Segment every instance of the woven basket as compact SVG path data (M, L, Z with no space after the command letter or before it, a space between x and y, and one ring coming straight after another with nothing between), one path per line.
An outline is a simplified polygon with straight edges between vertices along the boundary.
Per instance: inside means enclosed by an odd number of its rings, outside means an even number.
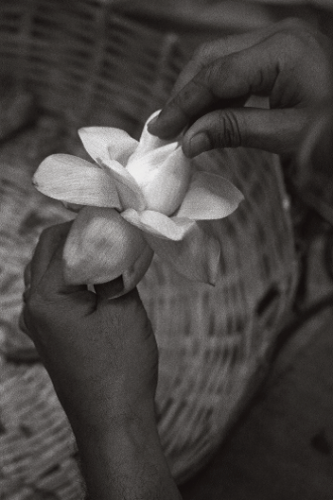
M146 118L166 100L176 77L185 60L180 43L174 34L157 32L128 19L110 5L100 1L23 0L14 2L1 0L0 9L0 58L2 70L9 74L18 99L23 94L32 95L38 109L36 124L1 146L1 210L0 341L4 354L1 359L0 442L0 498L16 500L46 498L79 499L82 489L73 435L45 370L38 361L32 363L35 353L29 340L19 331L18 318L22 307L23 273L42 228L69 219L69 213L58 203L43 196L33 189L30 180L33 172L44 157L56 151L84 154L76 134L76 128L88 124L118 126L137 137ZM221 221L206 223L222 242L220 273L216 287L190 282L179 276L167 265L156 259L138 288L156 332L160 355L159 380L156 399L161 442L174 477L180 483L205 464L215 450L262 377L262 369L292 300L297 276L288 203L277 157L257 151L240 149L203 154L196 160L198 168L224 173L244 194L246 199L232 216ZM14 363L15 358L30 360L30 364Z

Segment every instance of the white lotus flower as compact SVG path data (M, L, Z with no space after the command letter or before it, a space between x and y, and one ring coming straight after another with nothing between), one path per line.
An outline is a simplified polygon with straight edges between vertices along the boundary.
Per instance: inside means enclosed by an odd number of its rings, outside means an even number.
M65 271L68 282L75 284L97 284L107 282L122 275L124 283L123 293L136 286L148 268L154 252L175 267L177 271L191 279L214 284L216 277L220 252L220 244L213 236L206 233L196 221L224 218L234 211L243 197L236 187L221 176L195 170L191 163L183 154L180 143L161 140L147 132L147 124L158 112L147 120L139 142L132 138L124 131L116 128L94 127L79 129L79 135L85 148L96 164L91 163L74 156L61 154L50 156L43 161L36 172L33 181L39 191L62 202L82 207L73 223L64 248Z

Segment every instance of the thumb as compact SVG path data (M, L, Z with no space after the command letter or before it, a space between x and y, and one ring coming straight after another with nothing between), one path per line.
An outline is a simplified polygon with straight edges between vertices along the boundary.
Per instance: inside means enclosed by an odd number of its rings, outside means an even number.
M62 254L64 242L70 229L70 224L66 223L53 226L43 231L41 235L30 265L30 270L26 279L30 281L25 284L29 288L25 293L24 305L21 324L28 335L32 337L38 323L50 325L60 318L64 320L73 314L79 317L86 316L94 311L96 303L95 294L87 290L88 287L68 285L64 278Z
M31 281L30 290L26 297L26 310L33 308L44 309L61 302L66 305L66 309L73 309L78 308L84 310L89 311L95 306L96 300L95 294L87 290L87 287L83 285L72 285L67 283L64 276L64 265L62 255L65 241L71 226L70 222L53 226L43 231L40 238L31 262Z
M301 140L308 116L305 111L297 108L289 109L275 110L245 107L241 108L219 110L206 114L196 121L187 131L183 139L183 151L187 157L192 158L205 151L217 148L232 147L247 147L256 148L279 154L289 154L295 152Z

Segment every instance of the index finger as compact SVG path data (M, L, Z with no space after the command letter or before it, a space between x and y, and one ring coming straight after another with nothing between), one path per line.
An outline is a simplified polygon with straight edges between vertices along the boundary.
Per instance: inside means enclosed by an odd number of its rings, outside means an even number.
M48 291L54 290L60 291L68 288L64 281L62 269L62 250L71 226L72 222L68 222L52 226L43 231L40 238L31 261L31 285L30 294L33 294L39 286L47 273ZM53 266L52 272L50 272L50 267ZM75 287L76 291L79 287ZM56 262L56 269L55 266L55 260Z
M269 93L277 77L276 62L275 54L271 55L272 47L268 44L259 44L247 49L223 57L206 66L173 98L169 101L155 120L148 125L149 131L163 139L170 139L181 133L183 129L208 112L218 104L220 108L229 107L232 99L246 98L251 94L262 92Z
M220 39L204 44L198 48L191 59L186 65L179 75L172 90L171 97L175 97L180 90L195 77L199 71L216 60L231 54L248 48L260 42L277 28L271 25L262 29L249 32L243 34L229 35Z

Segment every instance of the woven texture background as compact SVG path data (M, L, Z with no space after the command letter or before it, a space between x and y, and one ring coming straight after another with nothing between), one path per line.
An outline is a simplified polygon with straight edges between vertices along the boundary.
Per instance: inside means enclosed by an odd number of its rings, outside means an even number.
M137 137L146 118L166 100L176 77L186 59L175 34L157 32L125 18L103 2L83 0L70 3L60 0L24 0L15 2L3 1L0 6L0 65L13 79L17 97L24 92L32 93L37 104L36 124L1 147L1 210L0 339L3 355L1 359L0 442L0 498L17 500L43 498L78 499L82 488L76 458L75 443L65 416L58 402L47 374L38 362L33 363L34 353L30 342L19 330L18 319L22 306L23 270L30 258L39 234L44 227L73 217L60 204L37 193L30 184L31 175L44 157L56 151L85 155L76 134L77 127L88 124L118 126ZM183 481L207 461L222 439L262 376L262 369L292 300L297 275L288 202L277 157L252 150L220 150L196 159L199 168L220 172L234 182L244 194L246 200L234 214L225 220L202 224L218 236L222 244L219 279L215 288L185 280L156 258L139 288L156 333L160 354L159 381L157 395L158 425L162 443L173 474L177 481ZM30 365L11 362L15 358L30 359Z

